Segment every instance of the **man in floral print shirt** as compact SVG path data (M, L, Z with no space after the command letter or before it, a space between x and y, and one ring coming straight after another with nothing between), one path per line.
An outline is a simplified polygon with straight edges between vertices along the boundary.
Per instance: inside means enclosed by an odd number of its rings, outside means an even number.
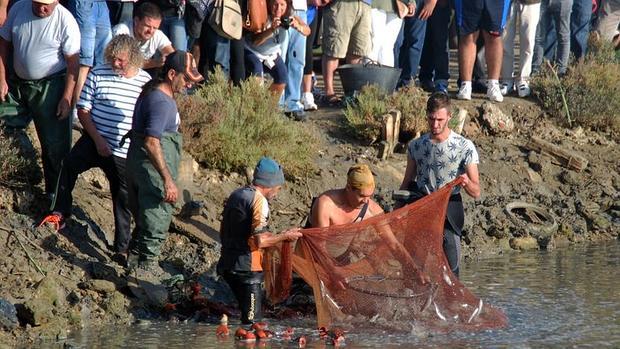
M461 186L468 195L476 199L480 197L480 190L478 166L479 157L473 142L450 130L448 125L451 115L450 99L445 93L437 92L430 96L427 102L427 116L430 132L410 142L408 146L408 153L407 166L404 178L400 188L412 191L419 197L429 194L437 190L458 177L462 177L463 181L460 187L455 188L450 199L444 232L444 238L443 245L446 256L453 273L458 277L460 257L460 243L464 219L464 211L460 192Z

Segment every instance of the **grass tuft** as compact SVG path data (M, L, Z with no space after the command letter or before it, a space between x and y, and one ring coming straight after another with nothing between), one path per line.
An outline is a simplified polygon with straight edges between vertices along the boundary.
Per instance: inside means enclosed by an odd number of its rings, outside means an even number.
M558 79L553 69L549 64L542 65L540 74L532 80L533 93L545 111L551 116L568 126L577 125L597 131L609 131L616 139L620 134L620 65L612 50L605 43L591 46L591 51L584 61L576 64L568 70L566 75Z
M28 160L22 156L20 149L18 140L12 137L2 130L0 130L0 183L6 184L23 183L26 178L26 180L32 177L31 170L32 166L36 166L36 162Z

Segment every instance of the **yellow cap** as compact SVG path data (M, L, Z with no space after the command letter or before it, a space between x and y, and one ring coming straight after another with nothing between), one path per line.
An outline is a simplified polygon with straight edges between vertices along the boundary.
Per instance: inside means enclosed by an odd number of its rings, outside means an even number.
M374 177L368 165L364 164L359 164L351 167L348 172L347 177L347 183L351 188L356 189L374 189L375 186Z

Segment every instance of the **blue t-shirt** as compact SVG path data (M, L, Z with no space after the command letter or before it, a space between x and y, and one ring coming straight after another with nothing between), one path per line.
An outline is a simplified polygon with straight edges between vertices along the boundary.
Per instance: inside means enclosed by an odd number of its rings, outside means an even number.
M165 132L177 132L180 123L180 119L176 103L174 99L157 88L137 101L133 117L132 130L145 135L160 139Z

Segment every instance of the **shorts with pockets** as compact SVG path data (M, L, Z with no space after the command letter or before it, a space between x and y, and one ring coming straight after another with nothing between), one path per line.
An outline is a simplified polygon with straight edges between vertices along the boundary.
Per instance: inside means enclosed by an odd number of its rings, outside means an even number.
M366 56L370 53L371 47L371 7L367 4L360 0L338 0L323 9L323 53L327 56L335 58L345 58L347 54L357 56Z
M459 31L459 35L465 35L470 34L482 29L492 34L500 36L506 24L511 2L510 0L454 0L454 4L457 27Z

